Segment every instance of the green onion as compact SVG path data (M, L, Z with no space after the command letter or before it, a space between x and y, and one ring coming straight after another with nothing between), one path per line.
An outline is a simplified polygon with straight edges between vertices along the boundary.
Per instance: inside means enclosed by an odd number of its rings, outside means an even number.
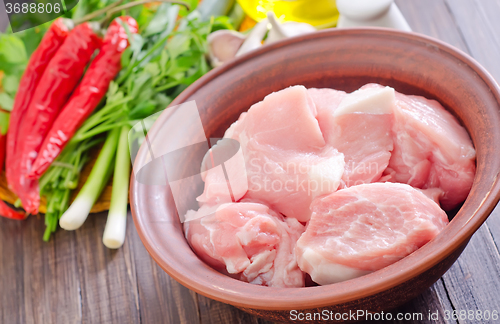
M130 172L130 161L128 145L128 134L131 128L129 125L123 125L121 130L116 157L113 179L112 193L109 212L103 236L103 242L105 246L111 249L116 249L122 246L125 240L127 215L128 195Z
M116 128L109 133L89 176L86 182L71 205L62 216L59 221L60 226L67 230L74 230L80 227L85 221L92 207L100 195L107 183L113 169L113 159L114 159L120 133L120 129Z

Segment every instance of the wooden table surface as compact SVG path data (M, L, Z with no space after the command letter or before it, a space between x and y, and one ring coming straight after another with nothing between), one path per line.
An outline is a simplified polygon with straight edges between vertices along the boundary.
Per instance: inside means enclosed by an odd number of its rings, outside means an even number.
M106 216L105 212L91 216L80 230L69 232L59 230L49 243L42 242L44 226L42 217L32 217L23 223L0 218L0 323L10 324L21 323L155 323L267 323L233 307L209 299L191 292L173 280L151 259L140 240L129 213L126 243L119 251L107 250L101 242ZM500 239L500 206L474 236L460 258L442 278L415 300L393 311L393 313L424 313L424 320L419 323L473 323L469 320L448 320L444 317L445 311L462 310L471 311L500 310L500 258L498 246ZM496 79L500 81L500 1L490 0L398 0L398 5L414 31L435 37L447 42L470 54L483 65ZM439 312L439 319L435 321L426 321L428 312ZM408 323L420 321L400 321Z

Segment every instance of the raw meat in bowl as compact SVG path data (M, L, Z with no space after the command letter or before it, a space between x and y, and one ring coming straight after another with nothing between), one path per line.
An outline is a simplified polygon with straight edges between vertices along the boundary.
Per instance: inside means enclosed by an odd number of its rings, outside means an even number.
M465 200L473 183L475 172L475 150L467 132L450 113L435 100L429 100L420 96L412 96L396 93L396 106L394 112L395 120L393 125L394 147L388 167L385 172L385 179L392 182L406 183L414 187L423 189L438 188L444 190L439 202L444 210L450 210L454 208ZM380 87L380 85L370 84L364 88Z
M261 102L254 105L234 124L228 130L225 136L239 141L245 159L230 165L230 170L240 169L239 174L245 174L248 181L248 191L244 193L240 191L232 198L236 201L243 197L264 202L279 213L306 223L311 213L309 207L314 198L336 191L340 183L344 168L344 156L331 146L326 145L316 117L317 113L315 105L304 86L294 86L269 95ZM212 195L210 189L216 182L226 186L226 181L221 172L211 168L205 177L205 192L197 199L201 204L212 204L220 202L220 196ZM232 202L228 194L223 202ZM219 172L219 176L210 175Z
M445 212L465 200L475 175L475 150L465 129L437 102L420 97L403 95L390 88L375 84L369 84L351 93L329 89L307 89L302 86L294 86L273 93L254 105L227 129L223 140L209 150L202 164L202 176L205 182L204 193L197 198L201 208L187 213L186 236L194 251L204 260L218 270L235 278L255 284L278 287L304 286L303 275L307 272L314 282L321 285L330 284L358 277L383 268L409 255L436 237L449 222ZM216 156L227 156L223 168L216 169Z
M207 207L203 207L198 211L207 216L198 217L195 211L188 212L184 226L186 237L194 251L207 263L219 271L227 273L241 280L255 284L277 287L304 287L304 275L297 265L295 255L295 246L296 242L305 229L295 218L285 218L262 204L250 202L239 202L219 205L213 208L211 213L206 211Z
M351 279L382 268L399 260L421 247L435 237L448 223L447 215L435 202L418 190L404 184L380 183L358 185L344 189L314 201L311 207L313 213L306 230L297 243L296 252L300 268L311 275L314 281L323 285Z

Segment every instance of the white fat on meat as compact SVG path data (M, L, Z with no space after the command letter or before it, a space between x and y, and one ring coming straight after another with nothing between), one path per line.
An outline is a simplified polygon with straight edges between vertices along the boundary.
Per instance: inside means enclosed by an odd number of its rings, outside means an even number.
M296 251L299 268L311 275L312 280L319 284L324 285L351 279L383 268L399 260L413 252L434 238L448 223L447 215L438 204L419 190L405 184L389 183L370 183L343 189L324 197L316 199L311 206L313 213L304 233L297 242Z
M202 206L197 212L193 211L188 212L187 220L184 224L185 235L192 248L202 260L216 269L238 279L254 284L275 287L304 287L304 274L298 267L295 255L295 248L296 242L304 230L304 226L294 218L286 218L260 203L250 202L245 202L222 204L215 207Z
M393 88L389 87L385 87L381 88L374 88L360 89L353 92L346 96L340 103L337 109L333 113L333 117L337 117L348 114L356 113L379 114L392 114L395 101L395 92Z

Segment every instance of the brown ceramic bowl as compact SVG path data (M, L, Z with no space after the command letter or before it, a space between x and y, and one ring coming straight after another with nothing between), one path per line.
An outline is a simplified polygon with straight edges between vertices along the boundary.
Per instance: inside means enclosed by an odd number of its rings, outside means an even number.
M171 105L196 100L207 137L222 137L224 130L253 104L261 100L268 94L292 85L304 85L308 87L324 87L352 91L369 82L375 82L393 87L401 93L421 95L437 100L460 120L468 131L477 151L477 171L471 192L448 226L433 240L415 252L391 266L362 277L332 285L301 288L272 288L253 285L236 280L219 273L198 259L186 242L168 186L146 186L132 179L130 195L132 211L136 227L146 248L159 265L177 281L198 293L271 320L288 321L292 309L313 311L327 309L337 312L360 309L378 311L394 308L414 298L430 286L447 271L463 250L474 233L486 219L499 200L500 184L497 176L500 170L500 89L492 77L473 59L459 50L437 40L417 34L376 28L329 30L276 43L246 55L210 72L184 91ZM176 113L174 108L162 113L152 130L151 135ZM176 145L179 137L167 136L163 139L166 146ZM142 147L135 161L139 163L147 158L146 148ZM194 194L187 190L185 194L188 199L194 199ZM185 133L189 133L189 125L185 125Z

